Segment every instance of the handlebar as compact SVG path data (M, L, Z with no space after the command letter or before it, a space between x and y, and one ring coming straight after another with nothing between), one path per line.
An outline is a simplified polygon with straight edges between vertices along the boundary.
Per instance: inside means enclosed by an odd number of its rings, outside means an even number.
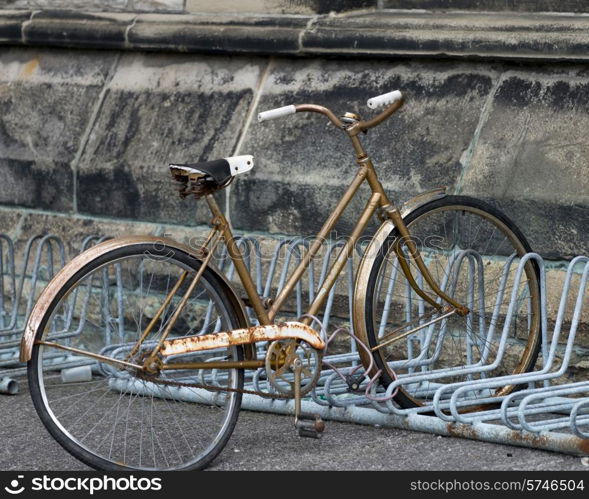
M383 105L389 105L395 103L395 102L403 99L402 93L398 90L396 90L391 92L384 94L368 99L367 104L368 108L375 109Z
M372 109L385 105L389 106L385 110L374 118L368 121L360 121L348 129L349 132L353 130L364 131L374 127L381 123L401 107L404 103L404 99L400 91L396 90L372 98L367 101L367 106ZM333 124L339 128L344 128L344 124L341 121L332 111L322 106L310 104L304 104L300 105L290 105L265 111L258 114L258 121L261 122L282 117L299 112L315 112L325 115Z
M294 114L296 111L296 107L293 105L285 106L262 112L258 114L258 121L261 122L282 117L290 114Z

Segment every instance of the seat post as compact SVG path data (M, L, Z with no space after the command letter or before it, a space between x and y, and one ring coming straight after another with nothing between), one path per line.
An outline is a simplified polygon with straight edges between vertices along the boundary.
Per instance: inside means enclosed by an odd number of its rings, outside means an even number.
M242 253L235 241L230 225L220 208L216 200L212 194L207 194L205 198L213 216L213 223L221 233L226 245L228 253L233 263L243 285L252 306L261 325L266 325L271 324L267 311L262 302L252 278L245 264Z

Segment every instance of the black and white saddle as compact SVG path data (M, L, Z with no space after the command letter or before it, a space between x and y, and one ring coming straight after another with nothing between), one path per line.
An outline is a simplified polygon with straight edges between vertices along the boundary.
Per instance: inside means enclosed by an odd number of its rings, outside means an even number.
M190 164L170 164L169 166L172 176L179 184L179 191L182 198L187 196L193 194L198 198L224 188L232 181L235 176L248 171L252 169L254 165L253 156L249 155L242 155L227 158Z
M247 172L254 167L253 155L241 155L232 157L210 161L199 162L191 164L170 164L169 167L175 177L182 174L187 175L204 176L207 181L215 183L218 188L225 187L234 176Z

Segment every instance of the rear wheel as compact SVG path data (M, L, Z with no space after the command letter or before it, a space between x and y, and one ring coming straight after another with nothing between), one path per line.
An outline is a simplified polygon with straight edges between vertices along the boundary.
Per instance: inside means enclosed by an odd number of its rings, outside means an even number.
M243 370L163 370L148 378L132 368L104 361L94 355L141 364L142 359L153 349L200 266L200 262L181 250L161 244L140 243L118 248L91 261L69 279L54 297L37 332L36 341L42 340L82 351L73 353L53 346L35 344L28 370L30 389L35 408L50 433L71 454L92 467L105 470L157 470L200 469L210 463L225 446L236 424L241 402L241 393L221 389L240 390L243 386ZM241 327L238 317L217 276L206 268L181 315L172 328L168 338L209 333ZM166 361L204 362L215 360L243 360L243 348L234 347L176 356ZM169 295L171 299L139 350L134 347ZM196 384L214 385L222 391L212 391L192 386ZM174 288L186 271L186 276L174 293Z
M424 381L402 386L395 400L403 407L413 407L430 402L439 384L530 371L534 365L540 348L540 301L539 272L536 264L530 260L525 265L523 276L517 284L514 280L521 256L532 250L523 235L509 219L491 206L478 200L461 196L447 196L420 207L406 217L405 222L434 280L448 294L471 311L464 317L455 315L412 333L413 329L440 316L433 306L416 294L403 275L394 248L399 239L396 229L391 232L378 252L370 272L365 301L365 331L378 368L383 371L382 381L387 387L395 377L476 364L490 365L498 356L501 335L508 319L506 312L515 286L515 309L507 330L504 353L496 369L468 377L456 372L442 377L437 381ZM430 297L439 303L439 299L425 282L414 261L408 259L413 277ZM480 393L480 397L504 395L515 389L510 385L486 394Z

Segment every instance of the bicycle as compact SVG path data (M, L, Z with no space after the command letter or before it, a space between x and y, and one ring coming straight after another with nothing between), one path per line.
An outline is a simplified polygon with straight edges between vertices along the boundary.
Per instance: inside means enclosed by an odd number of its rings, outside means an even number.
M274 298L259 296L228 222L213 196L255 165L251 155L191 164L173 164L169 167L182 195L205 199L212 214L211 231L197 250L164 237L137 236L108 240L89 249L67 264L44 289L31 314L21 343L21 360L28 362L28 377L34 406L51 435L70 453L92 467L107 470L152 469L201 469L210 463L225 446L235 426L243 393L295 399L295 423L301 435L319 436L324 424L315 416L300 414L300 400L317 384L327 338L313 327L314 319L374 214L382 221L363 253L356 275L352 319L356 335L366 348L359 351L367 376L385 386L404 374L492 360L498 346L491 331L502 327L505 318L500 298L516 284L519 301L511 326L504 372L526 372L533 368L540 345L540 294L538 270L533 263L526 264L524 281L512 283L517 261L531 249L523 234L505 215L484 202L469 197L448 195L443 188L427 192L396 208L387 195L359 136L382 123L405 103L399 90L368 100L369 108L387 107L368 122L351 112L339 117L330 109L314 104L290 105L258 114L259 122L303 112L320 113L351 139L359 170L285 285ZM294 321L278 321L282 307L346 207L365 182L372 192L355 226L333 264L305 315ZM395 393L395 401L402 407L419 406L432 397L436 387L427 383L402 385ZM213 254L224 246L248 298L244 298L213 264ZM43 369L44 360L64 356L81 366L81 375L65 381L49 368ZM273 392L269 394L243 388L245 370L262 370ZM508 394L516 387L508 385L492 393L491 397ZM245 306L253 308L258 324L250 324ZM257 354L259 344L266 345L262 359ZM497 296L494 304L484 300Z

